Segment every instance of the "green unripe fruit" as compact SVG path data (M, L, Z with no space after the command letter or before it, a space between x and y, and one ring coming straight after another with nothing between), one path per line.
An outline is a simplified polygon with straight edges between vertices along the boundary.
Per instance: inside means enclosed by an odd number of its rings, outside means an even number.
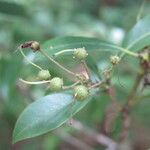
M63 79L62 79L58 77L54 77L50 82L50 90L53 91L60 91L62 89L63 83Z
M85 48L79 48L75 49L75 50L73 54L74 57L80 60L81 60L85 59L88 55L87 50L86 52Z
M38 42L34 41L31 45L31 48L34 52L40 50L40 44Z
M39 70L38 76L39 80L49 80L51 76L48 70L41 70L40 72Z
M110 61L112 64L113 65L117 65L119 63L120 59L117 55L112 56L110 57Z
M74 94L76 99L80 101L83 101L86 97L87 99L88 93L89 95L88 88L82 85L79 85L75 87L74 90Z

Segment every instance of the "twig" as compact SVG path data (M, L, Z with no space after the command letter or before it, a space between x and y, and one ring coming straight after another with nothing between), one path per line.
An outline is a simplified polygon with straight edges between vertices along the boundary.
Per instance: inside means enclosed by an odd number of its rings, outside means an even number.
M89 87L89 90L93 88L97 88L101 86L99 85L103 85L101 84L105 83L105 81L101 81L99 82L98 82L94 84Z
M117 143L110 138L105 135L100 133L98 135L96 132L89 128L84 125L78 121L74 120L72 120L72 127L73 127L77 130L81 131L81 132L95 140L96 142L107 147L106 150L116 150L117 148Z
M113 88L114 87L109 87L107 91L108 94L113 105L114 105L114 109L115 107L119 113L122 109L122 107L118 102L115 97L115 92Z
M63 90L66 90L72 88L81 82L79 81L76 82L71 85L67 86L63 86Z
M108 136L110 136L112 132L112 125L116 119L118 111L119 110L114 109L114 106L111 102L111 104L109 104L106 108L103 118L103 120L101 122L101 126L100 131L104 134Z
M125 140L128 136L130 125L130 121L131 123L130 118L130 113L129 115L130 111L128 105L125 105L124 108L123 108L121 113L123 122L122 124L122 126L123 124L122 129L119 140L121 141Z
M81 150L92 150L94 149L82 141L77 139L77 138L74 137L69 134L68 134L62 130L57 129L57 131L56 129L54 133L61 138L66 142L77 148Z
M144 73L139 72L137 76L134 84L129 96L127 100L127 102L123 107L121 112L123 123L122 130L120 136L120 141L122 141L126 138L127 138L129 132L130 124L131 120L130 122L130 107L132 106L134 98L135 98L136 94L137 91L140 83L144 75Z
M85 69L89 79L90 79L91 75L91 74L86 62L85 61L84 59L82 62L82 63Z
M130 94L127 101L127 105L130 106L132 105L132 102L135 96L139 85L143 77L143 74L139 73L136 78L136 80Z

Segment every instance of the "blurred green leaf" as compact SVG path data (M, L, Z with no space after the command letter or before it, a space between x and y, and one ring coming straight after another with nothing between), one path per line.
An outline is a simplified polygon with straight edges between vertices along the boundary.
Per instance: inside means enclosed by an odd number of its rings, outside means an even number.
M135 104L134 110L133 108L132 113L133 117L143 124L143 125L148 127L149 129L150 124L150 120L147 118L145 117L149 115L147 114L150 114L150 108L149 110L150 105L150 101L148 100L150 100L150 96L148 94L147 101L144 97L142 98L141 98L137 104L136 106Z
M16 3L4 1L0 1L0 13L4 13L9 15L13 15L23 17L27 17L27 13L25 9L22 5Z
M138 21L136 24L126 36L123 43L123 46L128 48L129 49L133 51L137 51L145 47L145 46L149 46L150 44L150 16L148 16Z
M45 133L60 126L61 125L68 119L71 117L71 114L75 114L76 113L86 105L90 100L90 98L82 102L75 102L74 106L73 103L73 96L68 94L58 93L56 94L54 94L43 97L33 103L26 108L20 116L15 126L15 128L13 134L13 143L28 138L37 136Z

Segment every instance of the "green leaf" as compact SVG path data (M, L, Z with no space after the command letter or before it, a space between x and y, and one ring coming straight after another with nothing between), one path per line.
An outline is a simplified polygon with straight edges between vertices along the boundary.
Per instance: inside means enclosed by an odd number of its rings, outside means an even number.
M148 16L144 18L137 22L136 24L126 36L123 43L123 46L127 48L128 49L133 50L131 51L136 51L140 50L146 46L149 46L150 44L150 16Z
M89 102L91 98L88 99L82 102L78 102L76 101L73 106L73 96L68 94L60 93L56 93L41 98L38 100L37 100L28 106L22 113L16 123L15 128L13 134L13 143L14 143L21 140L37 136L43 134L52 130L58 127L64 123L65 121L71 117L71 113L73 115L79 111L81 109Z
M49 40L42 45L42 49L46 51L49 55L53 55L53 54L62 50L78 48L85 47L85 49L89 52L96 50L101 52L106 51L104 52L114 53L118 52L120 49L120 47L114 44L104 41L95 38L79 37L61 37L57 38ZM39 54L38 53L34 61L38 60L37 61L43 60L44 57Z
M24 16L22 17L27 17L27 14L24 7L21 5L16 3L4 1L0 1L0 13L4 13L9 15L22 16L20 17Z
M140 123L144 124L143 125L148 127L149 129L150 124L150 120L148 119L146 119L146 115L147 117L150 113L150 108L149 110L150 104L150 100L149 102L150 98L149 96L147 99L147 100L143 98L141 99L140 100L138 104L137 102L137 106L136 104L131 115L137 120L140 120Z

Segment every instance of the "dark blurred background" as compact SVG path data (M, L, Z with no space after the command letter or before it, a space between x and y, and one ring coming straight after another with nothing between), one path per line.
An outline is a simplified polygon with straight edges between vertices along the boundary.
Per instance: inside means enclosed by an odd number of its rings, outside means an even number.
M58 130L51 132L39 137L19 142L12 146L11 142L13 129L17 118L24 108L36 98L44 94L40 87L29 87L17 81L19 77L26 77L30 75L34 75L34 69L25 64L21 55L14 52L21 43L32 40L38 41L41 43L49 39L60 36L80 36L95 37L113 42L121 45L122 40L126 33L136 22L139 11L143 2L142 0L4 0L0 2L0 150L60 150L67 150L88 149L103 150L105 148L83 134L75 130L69 125L65 125ZM149 118L150 112L150 103L146 101L136 108L136 112L135 123L132 130L131 141L125 141L123 150L129 150L129 145L132 144L132 148L136 150L147 150L150 146L150 120L145 118L145 117ZM102 131L103 122L108 112L106 112L109 101L107 95L102 95L101 97L104 101L95 101L89 105L75 116L75 119L80 120L91 129L93 129L98 132ZM112 137L117 138L117 134L120 130L120 118L118 116L111 132ZM149 1L146 1L142 12L141 17L145 16L150 13L150 8Z

